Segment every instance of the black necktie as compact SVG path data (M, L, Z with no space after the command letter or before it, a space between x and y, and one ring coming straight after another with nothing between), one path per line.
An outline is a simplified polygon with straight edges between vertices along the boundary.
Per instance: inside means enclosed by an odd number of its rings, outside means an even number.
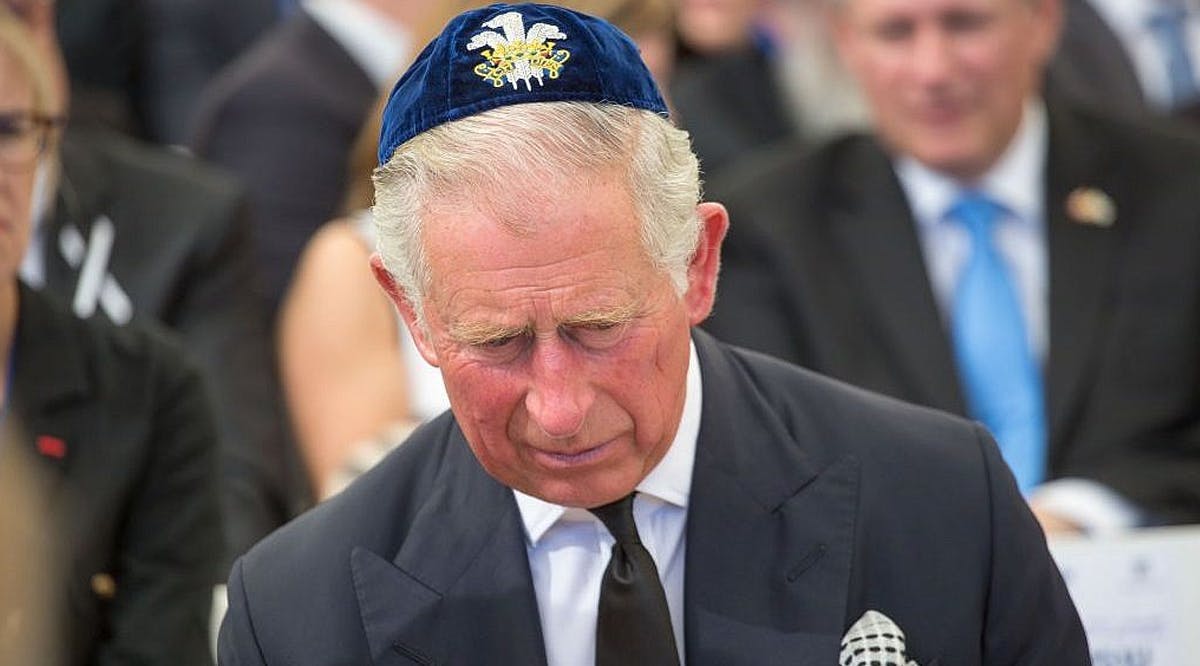
M612 503L590 509L605 525L615 540L610 561L603 577L598 610L596 657L596 666L652 666L679 665L679 659L667 603L654 561L640 540L632 512L633 493Z

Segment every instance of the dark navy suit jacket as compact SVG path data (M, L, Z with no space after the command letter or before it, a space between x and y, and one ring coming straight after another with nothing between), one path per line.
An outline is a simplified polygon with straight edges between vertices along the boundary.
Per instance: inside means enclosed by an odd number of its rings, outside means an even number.
M884 612L906 631L910 656L922 664L1089 664L1080 622L1037 526L992 442L980 426L853 389L772 359L732 349L697 331L695 337L703 379L703 411L688 509L685 597L686 658L689 664L823 665L837 664L841 636L868 608ZM230 606L220 637L220 661L225 664L545 664L546 660L520 515L511 492L489 476L476 460L449 413L429 424L349 489L272 535L235 564L229 586Z

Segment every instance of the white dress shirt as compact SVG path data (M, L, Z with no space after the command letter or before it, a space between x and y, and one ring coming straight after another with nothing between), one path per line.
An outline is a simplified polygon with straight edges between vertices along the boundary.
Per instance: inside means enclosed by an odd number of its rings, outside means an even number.
M549 666L576 666L594 663L597 611L603 575L609 561L614 540L601 522L586 510L555 505L513 490L526 532L528 555ZM701 410L701 376L694 343L690 352L684 408L679 428L667 454L637 487L633 510L640 538L654 560L663 584L681 662L685 663L683 625L684 565L686 545L685 527Z
M897 160L896 171L915 218L924 258L933 291L945 321L949 320L956 284L970 254L970 237L964 226L944 217L965 186L969 186L991 197L1010 213L999 221L994 238L999 252L1008 265L1021 308L1030 345L1037 358L1044 360L1048 345L1048 256L1045 237L1044 176L1048 137L1046 112L1040 100L1027 103L1019 129L1000 159L977 183L964 185L949 177L932 170L910 157Z
M906 156L896 160L895 169L914 216L929 280L945 323L951 315L955 288L970 251L970 239L966 228L944 216L965 187L987 195L1008 210L993 234L997 249L1006 262L1017 291L1031 349L1044 366L1048 350L1049 331L1048 308L1048 255L1045 214L1045 172L1049 138L1046 110L1040 99L1027 102L1019 129L1000 159L975 183L961 183ZM1086 479L1066 478L1043 483L1029 495L1030 502L1072 521L1091 533L1119 530L1137 525L1141 519L1136 507L1108 487Z
M1169 108L1171 100L1169 77L1161 45L1148 23L1158 4L1157 0L1089 0L1093 6L1121 41L1132 63L1147 100L1150 104L1159 108ZM1195 0L1185 0L1189 10L1186 29L1186 42L1194 67L1200 76L1200 3Z
M358 0L305 0L302 7L319 25L335 39L379 89L394 82L401 67L411 55L411 37L406 27Z

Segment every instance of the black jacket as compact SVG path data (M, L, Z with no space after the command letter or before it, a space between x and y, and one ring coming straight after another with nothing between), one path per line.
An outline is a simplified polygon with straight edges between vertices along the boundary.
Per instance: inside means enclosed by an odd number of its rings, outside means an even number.
M61 632L68 664L125 664L200 665L209 663L209 616L214 584L219 581L223 553L216 484L216 431L199 373L184 361L183 350L152 329L135 324L119 329L102 320L80 321L46 296L21 286L12 381L13 411L30 451L48 472L51 524L58 530L65 559L60 574L67 618L54 626Z
M295 513L304 502L298 458L287 435L266 311L253 295L257 277L243 192L229 177L190 158L106 132L68 132L61 149L64 172L55 208L42 229L46 290L85 316L95 311L122 323L121 294L133 315L153 319L175 332L200 366L212 396L218 419L223 509L230 554L236 556ZM93 290L82 278L82 268L104 226L112 231L112 246L103 267L109 283Z
M1049 133L1045 185L1049 344L1043 371L1049 436L1049 478L1080 477L1107 485L1163 522L1200 522L1200 272L1200 142L1174 128L1123 121L1052 100L1048 104ZM736 182L712 183L709 194L728 205L731 216L716 307L705 328L726 341L763 351L858 385L906 400L963 415L966 410L949 339L929 281L913 217L888 155L874 139L860 135L833 143L805 160L800 151L781 151L745 168ZM1072 192L1104 192L1117 211L1111 226L1071 215Z

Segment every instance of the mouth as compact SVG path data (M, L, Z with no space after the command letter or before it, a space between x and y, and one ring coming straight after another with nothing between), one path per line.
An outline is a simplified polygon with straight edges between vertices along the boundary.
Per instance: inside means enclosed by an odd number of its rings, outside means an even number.
M915 108L915 117L925 124L932 125L938 125L955 124L965 116L968 107L964 100L949 96L939 96L930 99L926 99Z
M917 116L923 124L931 126L943 126L956 124L963 115L961 108L955 105L934 105L923 108Z
M564 469L589 464L601 458L615 443L615 439L603 442L599 444L582 450L567 452L549 451L537 448L533 449L536 458L544 465L551 468Z

